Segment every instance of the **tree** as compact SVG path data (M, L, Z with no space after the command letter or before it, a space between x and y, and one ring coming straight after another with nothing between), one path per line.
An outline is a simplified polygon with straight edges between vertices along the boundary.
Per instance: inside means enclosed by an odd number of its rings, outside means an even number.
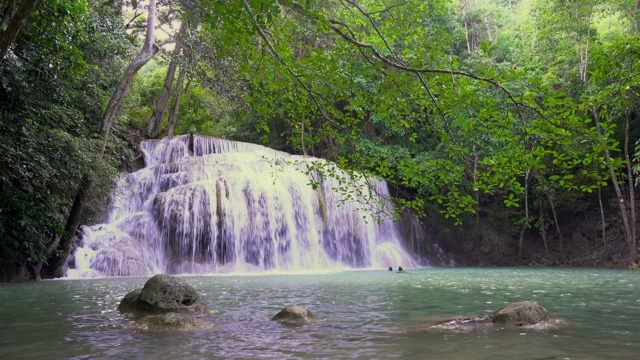
M69 210L75 187L85 171L99 172L99 184L109 183L116 172L108 158L104 160L97 157L98 142L91 136L97 129L100 115L96 105L101 105L129 46L124 33L118 30L116 15L110 8L96 3L88 4L83 0L61 2L51 1L41 3L17 36L12 47L12 56L6 57L0 66L0 131L2 138L0 149L0 261L0 277L10 276L17 269L30 269L35 279L39 274L40 267L51 255L63 233L64 219ZM85 221L89 221L97 209L92 203ZM105 194L95 191L90 196L99 198Z
M111 97L105 111L101 125L100 136L102 144L99 153L100 157L104 155L109 137L110 132L114 119L123 99L126 94L135 74L158 52L158 48L155 42L155 26L156 0L149 0L145 39L143 46L137 56L132 60L122 76ZM64 230L64 234L58 246L57 256L51 259L46 269L48 277L59 277L63 276L63 266L66 262L68 256L71 249L72 241L75 236L84 208L87 195L93 187L94 180L90 174L85 174L82 179L75 196Z
M2 20L0 23L0 30L6 22L6 28L0 32L0 65L1 65L8 52L11 45L17 36L21 28L27 20L31 13L38 4L40 0L23 0L17 10L14 11L16 3L16 0L9 0L6 4L2 14Z

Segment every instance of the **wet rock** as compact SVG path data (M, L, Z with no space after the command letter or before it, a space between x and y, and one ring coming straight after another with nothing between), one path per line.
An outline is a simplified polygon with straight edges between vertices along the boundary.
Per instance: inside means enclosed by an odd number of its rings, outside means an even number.
M201 320L191 314L185 313L164 313L166 314L152 315L148 315L141 318L136 321L136 325L141 328L148 330L155 331L180 330L196 330L210 328L212 325Z
M305 308L301 306L288 306L283 309L278 313L274 316L273 316L271 320L283 322L288 323L294 323L303 324L308 323L312 321L317 320L315 316L311 312Z
M168 275L158 274L147 281L142 289L133 290L124 296L118 307L118 311L125 314L131 314L137 318L136 323L140 328L155 330L188 330L209 327L206 323L196 318L209 314L208 307L193 287L178 278Z
M193 287L178 278L172 276L161 274L154 276L146 282L137 300L136 308L142 311L152 314L158 314L170 312L178 312L189 313L198 316L206 316L209 312L208 307Z
M498 324L522 326L532 325L549 320L550 316L545 308L535 302L524 301L510 304L507 306L489 315L490 319L494 324Z
M140 294L143 288L139 288L127 293L121 301L117 309L120 313L135 313L137 310L136 305Z
M454 330L455 329L462 329L474 327L483 325L494 324L488 315L483 316L476 316L465 318L441 321L434 324L431 326L437 328Z
M510 304L503 308L495 312L488 315L482 315L456 319L441 321L431 325L430 328L435 329L462 331L467 331L489 325L508 326L506 325L545 329L543 328L556 327L562 322L551 319L550 314L541 306L534 302L524 301Z

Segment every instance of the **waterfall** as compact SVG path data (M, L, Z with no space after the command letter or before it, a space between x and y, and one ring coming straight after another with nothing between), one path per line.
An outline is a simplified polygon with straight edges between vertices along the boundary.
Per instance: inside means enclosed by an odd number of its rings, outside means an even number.
M83 227L82 243L76 251L68 272L68 277L117 276L147 276L155 273L184 274L235 273L266 271L301 272L359 268L413 267L418 261L403 248L397 226L391 220L375 215L393 208L386 199L389 195L386 183L378 180L351 177L331 163L317 158L287 154L258 145L192 135L184 135L165 139L144 141L141 145L145 160L145 167L133 173L121 174L112 194L107 223Z

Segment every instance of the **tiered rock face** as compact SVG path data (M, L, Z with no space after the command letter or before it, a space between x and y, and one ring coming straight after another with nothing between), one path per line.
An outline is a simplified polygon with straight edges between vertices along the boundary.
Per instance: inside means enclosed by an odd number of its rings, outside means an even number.
M69 270L70 277L117 276L150 276L156 273L177 274L239 273L265 271L324 271L328 269L359 268L385 268L390 265L417 266L419 262L403 248L403 238L395 222L381 214L390 214L393 208L387 185L384 181L342 171L333 163L317 158L292 155L256 145L193 135L146 141L140 145L145 155L145 167L133 173L122 174L112 194L107 223L83 228L82 244L75 253L74 264Z

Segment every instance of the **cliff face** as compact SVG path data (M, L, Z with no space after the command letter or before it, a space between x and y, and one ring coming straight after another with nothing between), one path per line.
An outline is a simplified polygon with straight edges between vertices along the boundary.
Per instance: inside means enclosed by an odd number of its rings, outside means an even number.
M484 219L457 228L444 230L432 227L428 234L431 242L440 244L446 253L452 256L458 266L552 266L605 267L626 268L628 264L628 247L625 243L621 221L612 214L606 223L605 238L602 237L602 226L598 213L589 215L579 215L562 222L559 233L555 226L548 229L544 237L537 228L530 228L525 231L522 244L521 256L519 252L520 229L506 223L500 224Z

